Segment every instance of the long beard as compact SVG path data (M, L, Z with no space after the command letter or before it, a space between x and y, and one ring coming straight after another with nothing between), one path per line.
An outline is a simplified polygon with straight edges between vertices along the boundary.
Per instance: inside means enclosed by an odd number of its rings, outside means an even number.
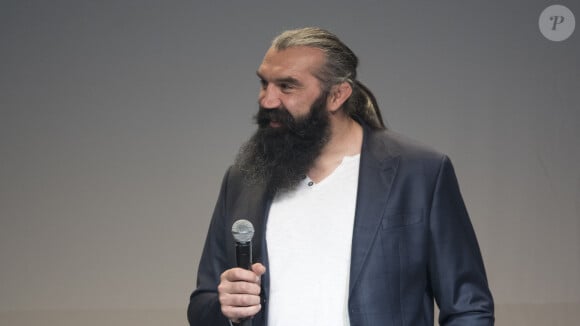
M328 141L330 133L329 114L326 109L326 94L323 93L312 105L309 114L304 117L294 118L285 108L273 109L265 109L261 107L255 118L258 128L254 135L242 146L235 160L235 164L242 173L246 182L250 184L265 185L269 191L291 190L304 178ZM277 122L281 126L274 128L270 126L270 122Z

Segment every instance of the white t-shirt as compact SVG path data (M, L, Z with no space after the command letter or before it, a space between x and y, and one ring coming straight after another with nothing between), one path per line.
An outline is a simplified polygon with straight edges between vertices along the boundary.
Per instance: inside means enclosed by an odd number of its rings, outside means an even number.
M360 155L356 155L344 158L341 164L327 177L319 183L314 183L308 178L304 179L294 191L277 194L270 209L266 230L266 237L269 261L270 284L268 314L268 326L299 325L349 325L348 308L348 293L352 236L355 212Z

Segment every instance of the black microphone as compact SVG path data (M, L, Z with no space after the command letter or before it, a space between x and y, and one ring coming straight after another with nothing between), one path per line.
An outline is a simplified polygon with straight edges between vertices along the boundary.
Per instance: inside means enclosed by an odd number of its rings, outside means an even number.
M232 227L232 234L235 240L236 244L236 254L237 266L251 271L252 259L252 246L251 241L253 237L254 233L254 228L251 222L245 219L241 219L233 223ZM242 319L239 324L233 324L231 325L252 326L252 319Z

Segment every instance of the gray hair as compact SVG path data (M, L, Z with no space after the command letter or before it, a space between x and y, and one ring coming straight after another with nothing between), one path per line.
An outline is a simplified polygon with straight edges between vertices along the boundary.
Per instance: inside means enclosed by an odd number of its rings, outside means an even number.
M340 40L337 36L326 30L315 27L308 27L299 29L285 31L274 39L271 46L278 51L293 47L303 46L321 49L325 55L325 64L314 74L322 83L323 92L329 92L332 86L346 82L350 84L353 90L352 94L342 107L347 115L360 118L373 129L386 129L377 103L375 97L369 89L357 80L357 73L358 59L354 52Z

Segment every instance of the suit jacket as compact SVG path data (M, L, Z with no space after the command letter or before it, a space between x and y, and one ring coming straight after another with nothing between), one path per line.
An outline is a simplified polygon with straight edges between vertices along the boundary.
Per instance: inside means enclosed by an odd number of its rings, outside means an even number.
M404 326L434 325L434 299L440 309L439 320L440 325L494 325L493 303L476 237L462 199L452 164L446 156L435 152L389 131L371 130L364 125L364 137L360 160L359 182L352 245L348 308L351 326L391 325ZM268 268L267 247L265 241L265 225L273 195L262 187L244 185L239 171L230 167L224 178L209 229L198 271L197 287L191 296L188 312L188 319L191 325L230 325L222 314L217 295L220 274L225 270L236 266L235 247L231 232L233 222L242 218L250 220L256 229L253 243L254 261L261 262ZM253 319L253 326L266 326L268 303L269 276L267 271L262 278L262 310Z

